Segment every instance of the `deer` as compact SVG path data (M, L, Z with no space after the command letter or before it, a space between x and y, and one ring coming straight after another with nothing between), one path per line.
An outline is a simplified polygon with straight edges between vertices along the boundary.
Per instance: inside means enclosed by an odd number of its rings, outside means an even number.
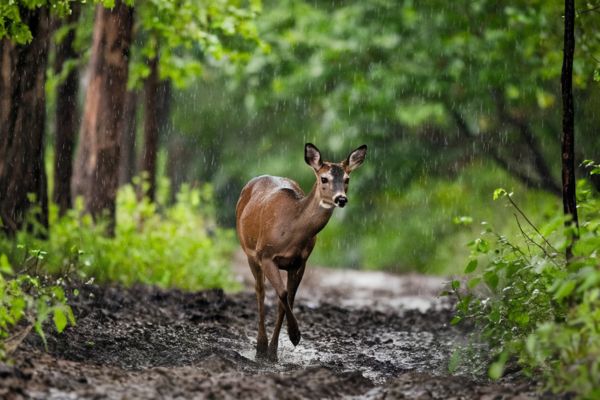
M316 180L309 194L305 194L296 182L288 178L264 175L253 178L242 189L236 208L236 230L241 247L247 257L248 263L255 280L255 289L258 308L258 331L256 345L256 358L277 362L280 330L285 317L287 321L287 329L289 338L295 347L300 341L301 335L293 310L294 301L298 287L303 277L307 261L316 243L316 235L326 226L336 207L343 208L348 202L347 194L350 173L362 164L366 156L367 146L363 145L352 151L345 160L339 163L324 161L318 148L310 143L306 143L304 154L305 161L313 170ZM269 344L265 327L265 278L270 282L278 298L278 312L274 330ZM287 284L285 285L279 270L287 270Z

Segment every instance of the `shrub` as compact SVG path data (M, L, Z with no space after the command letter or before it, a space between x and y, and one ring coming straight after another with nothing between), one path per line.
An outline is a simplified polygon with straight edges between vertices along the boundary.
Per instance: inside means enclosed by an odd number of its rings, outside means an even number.
M34 248L43 248L46 253L45 261L38 268L41 272L69 276L74 273L84 280L93 279L102 282L115 282L127 285L138 283L193 290L219 287L233 290L238 286L231 276L228 264L234 248L233 232L216 227L214 220L214 206L212 202L212 190L210 186L194 189L184 186L178 195L175 205L167 207L159 203L153 203L145 199L139 201L132 186L125 186L118 192L117 207L117 223L114 237L105 236L105 223L92 221L91 216L82 214L81 202L64 217L58 217L56 207L51 206L50 221L51 231L47 240L41 240L26 231L20 232L15 240L20 246L16 249L9 241L0 242L0 246L13 259L20 259Z
M578 185L580 224L580 236L573 250L574 258L568 261L562 256L567 242L566 237L573 233L563 229L564 219L561 214L548 221L542 229L538 229L519 207L510 194L503 190L497 190L493 197L506 200L514 215L522 237L509 239L486 227L479 238L470 243L471 257L465 271L470 277L464 283L458 280L452 282L451 291L458 300L456 314L452 322L473 321L480 327L480 334L489 344L494 356L489 368L489 377L498 378L503 374L507 362L516 362L526 374L544 378L548 388L557 391L569 391L585 398L599 398L600 390L600 201L585 181L580 181Z
M62 332L68 323L75 325L75 320L72 310L66 303L65 292L58 281L56 285L50 284L44 284L39 278L26 274L15 275L6 255L0 253L0 360L4 360L7 356L7 351L11 350L6 347L6 342L13 342L15 347L32 326L45 343L45 336L42 328L45 321L51 316L57 332ZM37 263L43 256L42 252L34 250L29 257L25 259L24 266Z

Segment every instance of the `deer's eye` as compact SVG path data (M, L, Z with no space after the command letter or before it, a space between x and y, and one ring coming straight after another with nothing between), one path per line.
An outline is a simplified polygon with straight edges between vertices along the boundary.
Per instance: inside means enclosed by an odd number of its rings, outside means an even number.
M321 177L321 182L324 184L328 183L328 178L324 177Z

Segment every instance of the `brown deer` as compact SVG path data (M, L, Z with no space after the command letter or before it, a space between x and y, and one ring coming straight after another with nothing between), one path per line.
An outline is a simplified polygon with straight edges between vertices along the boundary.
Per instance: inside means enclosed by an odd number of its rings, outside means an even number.
M278 339L284 316L287 320L287 328L289 337L294 346L298 345L301 337L296 320L292 311L296 292L304 274L306 262L315 245L317 233L322 230L329 220L335 207L343 207L348 203L347 193L350 173L364 162L367 146L363 145L352 151L342 163L326 162L322 160L320 152L314 144L306 143L305 148L305 161L315 171L316 181L310 193L306 196L297 183L289 179L265 175L254 178L242 189L236 208L236 224L238 237L256 282L255 287L259 314L257 344L257 358L268 358L273 361L277 360ZM278 314L270 345L266 336L264 302L265 295L264 280L265 276L273 286L279 299ZM280 274L280 269L287 270L287 288Z

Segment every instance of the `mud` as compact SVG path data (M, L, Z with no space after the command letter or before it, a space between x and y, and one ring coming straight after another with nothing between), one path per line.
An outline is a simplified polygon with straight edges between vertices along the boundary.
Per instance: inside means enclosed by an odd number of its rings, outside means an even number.
M189 293L173 290L167 291L142 286L127 289L119 287L82 286L72 302L78 325L66 329L61 335L49 332L47 353L38 335L30 334L13 355L13 365L0 365L0 398L13 399L106 399L236 399L241 398L296 399L350 398L361 399L446 399L455 398L508 399L553 398L548 395L537 394L535 384L515 375L495 384L470 374L452 375L448 372L448 358L457 344L464 342L466 333L450 326L451 304L435 296L444 281L434 278L312 269L301 286L295 310L302 334L302 342L294 349L283 329L280 341L279 363L275 364L255 360L256 308L254 293L247 290L236 294L226 294L219 290ZM267 305L268 327L272 327L276 311L273 294L269 293ZM239 279L249 285L249 278L241 271Z

